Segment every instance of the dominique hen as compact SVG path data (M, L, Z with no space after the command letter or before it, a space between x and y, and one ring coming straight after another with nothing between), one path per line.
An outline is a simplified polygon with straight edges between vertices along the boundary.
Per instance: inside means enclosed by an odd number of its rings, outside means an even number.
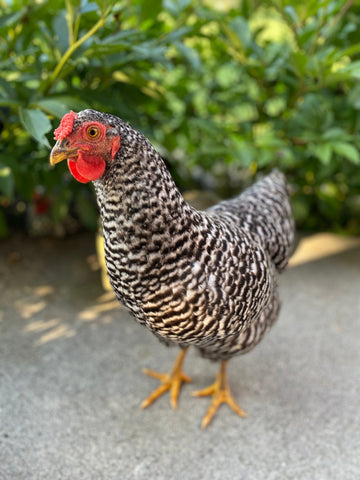
M280 307L277 284L277 274L285 268L291 252L294 234L294 227L285 179L281 173L274 172L261 180L235 199L222 202L204 212L197 211L185 201L173 181L160 156L145 137L117 117L92 110L85 110L76 114L72 112L65 115L55 133L56 143L51 153L51 164L67 159L70 172L80 182L93 181L102 220L106 262L110 281L117 297L138 321L168 344L178 344L181 350L172 370L168 375L146 370L147 374L160 380L160 386L141 404L145 408L164 392L170 389L171 403L175 409L181 384L191 379L182 372L182 365L188 346L197 347L205 358L221 361L221 368L214 384L194 395L212 395L212 401L202 423L203 428L210 422L219 405L226 401L241 417L246 415L232 397L226 375L226 363L233 355L247 352L258 343L277 318Z

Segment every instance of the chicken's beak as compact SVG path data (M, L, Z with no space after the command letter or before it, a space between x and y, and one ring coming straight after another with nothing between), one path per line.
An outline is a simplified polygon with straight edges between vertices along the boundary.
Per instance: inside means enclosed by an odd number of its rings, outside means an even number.
M70 146L70 143L68 139L64 138L65 139L59 139L54 146L50 154L50 165L54 165L70 157L72 157L76 155L77 151L77 149Z

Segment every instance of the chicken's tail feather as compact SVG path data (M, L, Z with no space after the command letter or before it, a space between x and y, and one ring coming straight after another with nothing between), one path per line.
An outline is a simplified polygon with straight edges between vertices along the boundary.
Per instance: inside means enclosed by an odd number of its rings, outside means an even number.
M207 210L209 213L236 224L253 237L257 241L261 243L272 259L278 271L282 271L286 266L292 253L294 238L294 223L291 210L290 199L290 189L283 174L279 170L275 170L247 189L240 195L230 200L223 201Z

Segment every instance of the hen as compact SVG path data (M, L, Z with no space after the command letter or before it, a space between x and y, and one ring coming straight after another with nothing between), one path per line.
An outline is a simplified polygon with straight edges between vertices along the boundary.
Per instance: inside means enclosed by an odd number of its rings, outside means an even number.
M145 137L115 116L91 110L85 110L76 114L72 112L65 115L55 133L56 143L51 153L50 161L53 165L67 158L71 174L80 182L93 181L102 220L106 262L110 281L117 297L137 320L167 344L178 344L181 350L171 372L165 375L146 369L147 374L160 380L160 386L141 404L144 408L169 389L171 404L175 409L181 384L191 379L181 371L188 346L196 346L204 357L222 362L214 385L193 393L197 396L212 395L211 403L202 423L203 428L208 425L220 404L226 402L239 416L246 416L231 394L226 374L227 361L234 355L247 352L258 343L276 320L280 306L276 276L286 267L292 249L294 226L286 183L283 174L275 171L232 200L222 202L204 212L197 211L185 201L172 179L160 156Z

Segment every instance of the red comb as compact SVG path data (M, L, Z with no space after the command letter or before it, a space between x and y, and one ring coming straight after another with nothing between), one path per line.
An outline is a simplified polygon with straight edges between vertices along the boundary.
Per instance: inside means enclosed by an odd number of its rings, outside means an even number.
M72 131L74 123L75 117L76 116L74 112L70 110L70 112L64 115L59 126L54 132L54 138L57 140L64 138L69 135Z

